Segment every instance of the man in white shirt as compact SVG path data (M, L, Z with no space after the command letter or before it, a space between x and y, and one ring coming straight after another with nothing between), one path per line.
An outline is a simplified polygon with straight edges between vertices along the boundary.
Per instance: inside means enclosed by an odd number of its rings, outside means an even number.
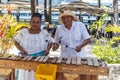
M71 12L73 11L67 10L63 12L59 15L59 23L62 25L58 28L57 28L55 36L55 42L53 46L53 51L57 50L59 47L60 44L61 48L61 56L64 57L84 57L86 56L84 50L84 46L86 46L90 41L90 36L86 29L85 25L83 23L79 22L79 19Z

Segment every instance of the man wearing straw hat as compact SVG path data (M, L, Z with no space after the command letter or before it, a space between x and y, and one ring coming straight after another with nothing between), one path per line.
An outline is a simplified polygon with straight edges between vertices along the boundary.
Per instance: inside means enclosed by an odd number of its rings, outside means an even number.
M84 50L84 46L86 46L90 41L90 36L87 31L85 25L81 22L79 22L79 19L71 12L73 11L67 10L65 11L64 11L61 13L60 14L58 20L61 25L59 28L57 28L55 36L55 42L53 46L53 51L57 50L59 47L60 44L61 48L61 57L67 57L65 58L70 57L86 57Z

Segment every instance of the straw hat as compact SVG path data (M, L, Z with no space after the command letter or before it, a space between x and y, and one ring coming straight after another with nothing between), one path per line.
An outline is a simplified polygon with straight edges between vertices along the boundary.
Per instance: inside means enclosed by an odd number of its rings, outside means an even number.
M63 24L62 19L60 19L64 16L72 16L74 19L74 21L79 21L79 18L78 20L77 16L74 15L72 11L68 10L64 10L66 11L61 12L58 18L58 22L61 24Z

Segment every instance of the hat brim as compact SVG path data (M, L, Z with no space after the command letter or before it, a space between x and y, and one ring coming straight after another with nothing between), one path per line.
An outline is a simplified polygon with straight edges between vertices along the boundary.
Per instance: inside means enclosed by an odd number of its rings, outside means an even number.
M72 16L75 22L76 21L81 21L77 18L78 17L72 14L70 15L71 14L67 15L69 14L63 14L59 16L58 19L59 24L63 24L62 19L61 18L65 16Z

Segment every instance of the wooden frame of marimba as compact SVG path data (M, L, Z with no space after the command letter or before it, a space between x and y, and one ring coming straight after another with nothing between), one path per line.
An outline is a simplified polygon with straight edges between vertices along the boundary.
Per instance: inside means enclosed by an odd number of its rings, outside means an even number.
M4 58L0 59L0 67L3 68L18 69L34 70L36 70L37 66L41 63L48 65L51 64L57 64L57 71L58 75L57 80L65 80L61 77L65 77L68 80L81 80L80 75L86 75L87 78L85 79L81 79L84 80L98 80L98 75L106 75L106 77L109 73L109 68L106 66L102 66L102 64L99 65L99 62L98 64L96 60L98 59L86 58L83 59L79 58L70 58L66 59L60 58L50 58L47 56L40 56L34 59L34 58L29 56L29 57L27 56L23 58L21 56L22 60L20 60L20 57L16 56L12 56L12 58L11 56L8 60L7 57L2 57ZM88 62L86 65L86 61L83 60L87 60ZM94 63L94 64L90 62L93 61ZM84 61L81 61L82 60ZM90 78L92 79L89 79Z

